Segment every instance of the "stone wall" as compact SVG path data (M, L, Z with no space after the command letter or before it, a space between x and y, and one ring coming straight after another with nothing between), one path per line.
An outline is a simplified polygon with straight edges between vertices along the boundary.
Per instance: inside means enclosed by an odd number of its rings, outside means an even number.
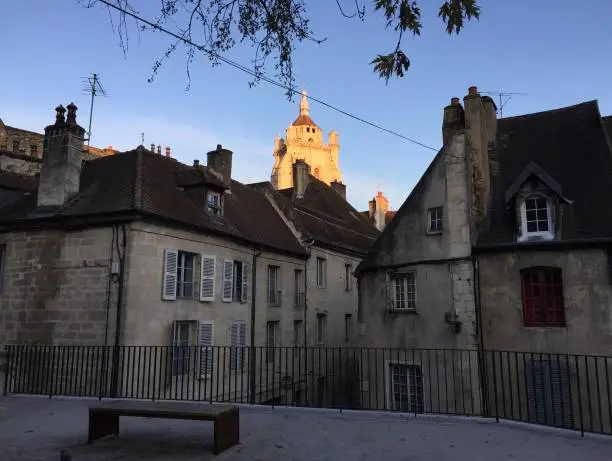
M41 165L42 163L40 159L24 155L18 155L7 152L0 151L0 170L29 176L33 176L40 173Z
M111 283L111 294L107 293L111 244L111 228L100 228L78 231L43 230L8 233L0 237L5 248L1 300L3 321L0 331L0 344L14 343L47 344L103 344L106 333L111 339L114 329L114 294L117 284ZM107 320L109 327L106 331Z
M18 154L26 154L38 158L42 158L44 138L42 134L10 127L3 124L0 119L0 150L6 150Z

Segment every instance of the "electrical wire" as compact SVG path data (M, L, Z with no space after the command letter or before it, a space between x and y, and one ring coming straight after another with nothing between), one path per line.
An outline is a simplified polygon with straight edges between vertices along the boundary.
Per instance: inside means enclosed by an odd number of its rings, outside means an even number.
M244 72L258 79L283 89L293 94L301 94L298 90L292 88L251 69L250 69L239 63L224 57L188 39L169 30L117 5L113 4L106 0L97 0L101 3L154 29L158 30L203 52L228 65ZM437 152L439 149L423 143L392 130L353 114L320 99L307 95L308 99L355 120L387 133L424 148Z

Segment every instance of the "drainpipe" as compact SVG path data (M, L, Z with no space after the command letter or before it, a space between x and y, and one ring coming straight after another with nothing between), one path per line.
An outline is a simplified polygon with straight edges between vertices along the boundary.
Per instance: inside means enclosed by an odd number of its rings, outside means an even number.
M249 359L250 391L250 396L249 400L251 404L255 404L256 386L256 362L255 339L256 309L257 279L257 259L263 253L259 249L253 256L252 264L251 285L252 290L251 297L251 315Z
M314 243L314 239L312 239L304 244L308 253L308 255L305 260L304 267L304 347L307 347L308 343L307 327L308 315L307 316L308 308L308 304L307 300L308 298L307 294L308 290L308 262L311 257L311 248Z
M486 364L484 348L484 338L482 320L482 314L479 266L477 255L472 255L472 265L474 277L475 312L476 316L476 325L478 337L477 343L478 369L479 374L482 400L482 410L483 416L488 416L488 386L486 368Z
M121 232L122 236L121 240L121 251L119 248L119 231L116 235L116 242L118 254L119 270L116 315L115 338L113 352L113 359L111 383L111 396L116 398L119 382L119 369L120 355L119 350L121 338L122 313L123 297L125 274L125 258L127 243L127 237L124 223L121 227Z

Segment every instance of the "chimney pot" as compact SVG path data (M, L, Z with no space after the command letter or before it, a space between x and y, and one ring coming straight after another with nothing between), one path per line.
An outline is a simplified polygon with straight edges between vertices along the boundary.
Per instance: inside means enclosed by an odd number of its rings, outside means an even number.
M215 149L219 150L222 150L222 146L221 144L217 144L217 148Z
M64 115L66 111L66 110L60 103L60 105L56 107L56 118L55 125L58 126L63 126L65 122L65 117Z
M195 167L199 167L199 160L197 159L196 158L193 162L193 166Z
M72 102L66 107L67 111L66 123L71 126L76 126L76 116L77 106Z
M451 105L456 106L460 104L460 99L458 97L454 97L452 98L451 99Z
M474 96L478 95L478 91L476 86L473 86L469 87L468 93L470 96Z
M165 149L165 153L167 157L171 157L171 149L168 145Z
M152 153L155 153L155 145L153 143L150 145L150 149Z
M157 145L157 154L160 155L161 155L161 145Z

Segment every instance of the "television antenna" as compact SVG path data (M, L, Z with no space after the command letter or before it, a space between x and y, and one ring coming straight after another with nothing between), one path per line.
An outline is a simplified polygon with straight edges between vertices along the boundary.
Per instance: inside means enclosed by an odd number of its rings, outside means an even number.
M480 93L484 94L493 95L497 96L499 101L498 108L499 117L503 119L503 108L512 98L512 97L517 95L522 96L527 96L527 93L513 92L491 92L481 91Z
M94 73L89 77L83 77L83 84L84 82L83 90L84 94L91 95L90 109L88 130L87 135L88 135L87 142L88 147L90 146L90 142L92 133L92 123L94 103L96 96L107 96L106 92L104 88L101 83L99 74Z

